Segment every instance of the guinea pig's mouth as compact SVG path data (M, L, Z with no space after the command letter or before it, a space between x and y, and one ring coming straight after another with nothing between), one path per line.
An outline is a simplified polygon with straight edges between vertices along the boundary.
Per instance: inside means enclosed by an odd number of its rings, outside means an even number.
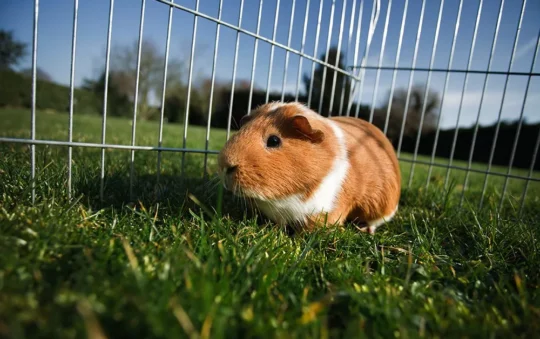
M247 198L259 200L264 201L268 200L265 198L260 194L252 190L240 187L239 185L235 185L229 186L224 182L224 188L231 192L232 193L236 196L243 198Z
M262 201L266 201L267 199L257 192L249 189L245 189L238 187L237 188L233 193L234 194L241 197L246 198L248 198Z
M238 182L237 174L230 173L229 175L225 169L220 169L219 174L223 187L234 195L238 197L243 198L255 199L261 201L266 201L269 200L257 191L250 188L243 187L239 181Z
M230 177L226 175L222 175L221 178L222 184L225 189L229 191L236 196L243 198L258 199L256 200L266 201L267 199L257 192L251 189L245 188L240 185L234 180Z

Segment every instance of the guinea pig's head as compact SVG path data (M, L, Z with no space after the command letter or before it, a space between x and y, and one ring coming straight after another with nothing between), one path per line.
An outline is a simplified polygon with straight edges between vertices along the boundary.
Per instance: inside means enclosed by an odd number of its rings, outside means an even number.
M331 128L324 118L299 103L269 103L258 108L242 118L239 131L229 139L220 153L218 161L220 173L224 187L237 195L267 201L283 198L298 194L307 196L317 187L331 167L336 154L335 137Z

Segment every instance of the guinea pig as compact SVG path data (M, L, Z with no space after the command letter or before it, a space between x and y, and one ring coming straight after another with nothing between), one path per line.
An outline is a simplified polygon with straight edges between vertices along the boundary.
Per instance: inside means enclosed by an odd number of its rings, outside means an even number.
M274 102L260 106L240 120L240 129L226 143L220 152L218 159L219 172L224 188L236 195L253 200L257 208L272 221L283 226L290 226L299 231L310 231L323 224L341 226L348 222L356 224L359 229L373 234L377 227L392 219L397 211L400 197L401 177L398 160L393 146L381 130L369 122L354 117L324 117L297 102L291 103Z

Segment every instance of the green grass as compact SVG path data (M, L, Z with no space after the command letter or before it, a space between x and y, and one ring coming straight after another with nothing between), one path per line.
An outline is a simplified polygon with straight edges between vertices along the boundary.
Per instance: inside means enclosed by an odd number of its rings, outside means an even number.
M67 147L36 146L36 204L31 205L29 146L1 143L0 156L0 337L45 337L64 338L95 337L101 332L110 337L325 337L530 337L540 332L540 187L531 181L522 219L516 218L523 182L511 179L503 210L495 213L504 179L491 176L483 210L476 207L485 176L473 173L464 206L459 206L462 173L453 170L451 190L444 190L445 169L436 168L429 179L426 166L416 165L412 187L403 187L400 213L374 236L358 233L352 227L337 231L322 229L313 234L293 237L273 226L227 193L220 201L217 182L203 179L203 155L185 155L185 176L180 178L182 153L163 153L159 186L156 177L157 153L135 151L134 198L129 198L130 151L106 150L105 201L99 200L100 172L100 150L73 148L73 201L66 198ZM37 139L67 140L67 115L38 112ZM0 136L29 137L29 112L3 109L0 113ZM75 116L74 141L101 142L101 118L92 116ZM107 142L129 144L132 136L129 121L109 118ZM158 124L140 121L137 125L137 145L157 145ZM164 129L164 147L182 147L183 126L167 124ZM187 148L205 148L205 128L188 128ZM218 151L225 139L225 131L212 130L210 148ZM215 156L208 156L209 174L215 170ZM408 179L409 163L402 163L404 177ZM514 174L526 175L527 171L515 169ZM221 202L223 214L215 212ZM496 166L493 171L506 171Z

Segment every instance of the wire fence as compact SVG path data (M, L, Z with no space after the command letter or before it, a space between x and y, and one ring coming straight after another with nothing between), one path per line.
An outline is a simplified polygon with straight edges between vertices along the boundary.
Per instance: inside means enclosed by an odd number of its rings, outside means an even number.
M220 47L220 30L224 27L236 31L228 118L226 133L228 139L231 134L240 40L243 35L254 38L253 61L250 74L250 92L246 114L252 109L256 67L262 67L257 61L259 42L271 45L265 102L270 101L270 90L273 73L283 71L285 75L289 72L292 54L298 56L299 61L294 94L295 101L299 99L301 78L305 63L311 63L309 87L306 94L307 105L322 113L325 94L315 103L314 83L316 68L322 67L322 81L318 93L325 93L325 86L330 86L329 108L340 107L332 115L359 116L367 85L366 72L375 71L375 80L368 120L373 123L375 104L379 96L381 72L391 72L388 102L385 107L383 131L388 132L391 117L397 74L408 74L403 115L396 148L401 161L411 165L406 183L411 186L416 165L428 165L427 188L434 168L445 168L444 187L449 185L452 170L465 172L461 198L462 203L472 173L485 174L479 207L483 206L490 177L504 177L504 184L501 192L499 208L503 205L510 178L525 181L520 202L520 213L523 208L530 182L540 182L534 174L540 141L540 132L536 138L527 175L512 174L520 133L524 123L526 101L531 95L531 81L540 75L537 70L540 30L536 36L536 42L528 71L515 71L514 66L525 14L536 3L523 0L520 4L519 18L515 27L502 23L505 10L517 2L505 0L498 1L497 18L492 30L487 67L483 69L473 69L473 60L479 44L478 36L483 16L491 10L485 0L478 0L466 68L454 68L455 52L464 18L464 0L459 0L457 12L452 28L453 34L450 42L439 39L448 4L456 5L457 0L439 0L437 18L428 67L417 66L421 40L425 31L424 26L428 17L435 17L435 13L426 13L426 0L388 0L383 4L378 0L334 0L328 1L304 0L306 10L303 18L301 46L298 50L291 46L295 15L300 0L292 0L292 12L289 18L279 17L280 0L276 0L276 13L263 13L263 0L258 3L256 28L254 32L242 27L245 11L244 0L240 0L238 22L234 24L223 19L223 0L219 0L218 15L214 17L200 11L200 1L196 0L193 8L177 2L164 0L141 0L132 130L130 146L108 143L106 139L108 86L110 72L111 48L115 0L110 0L109 7L105 67L105 88L102 115L101 143L73 142L73 117L79 1L74 0L71 58L68 141L36 139L36 100L38 27L41 1L35 0L33 19L31 129L30 138L0 138L0 142L29 144L31 156L32 201L35 201L36 145L68 146L68 193L72 195L72 151L74 147L101 149L100 195L104 195L106 149L122 149L130 151L130 196L133 192L135 151L157 151L157 176L158 182L161 171L162 152L182 152L182 172L187 153L204 154L204 171L208 167L208 156L219 152L210 148L216 68ZM175 11L182 11L194 16L188 75L187 101L184 119L181 148L163 147L164 106L167 82L163 81L157 146L136 144L140 70L147 1L155 1L168 7L167 33L163 69L163 79L167 79L172 27ZM199 19L216 23L214 48L212 56L211 82L204 149L189 149L187 145L195 50L199 29ZM447 97L450 75L459 74L464 76L449 157L446 163L436 160L441 128L441 114L437 117L432 148L428 160L421 160L419 151L432 76L439 73L444 74L444 84L439 109L440 113ZM526 77L525 92L517 120L517 129L512 142L511 153L506 173L492 171L508 84L511 77ZM502 76L504 84L492 141L488 151L489 159L485 170L472 168L480 122L480 115L489 83L494 76ZM465 94L470 91L469 80L472 75L484 75L479 105L474 122L474 131L466 165L454 165L455 155ZM427 74L423 103L412 154L406 157L402 151L405 127L416 75L420 73ZM392 6L398 3L402 8L394 65L384 65L385 49L396 41L388 41L390 21L399 19L391 17ZM505 70L494 69L493 62L501 31L512 32L511 56ZM414 47L411 66L400 66L406 26L411 26L410 17L417 17ZM367 65L376 29L382 30L382 40L375 65ZM313 52L305 50L309 20L317 21ZM450 45L447 67L435 67L437 51L446 44ZM270 38L261 34L261 19L264 15L274 15L272 34ZM329 58L335 21L338 25L337 58L332 62ZM273 62L276 48L285 52L284 69L277 69ZM287 44L277 42L276 35L279 24L288 26ZM339 84L338 75L344 76L342 82L350 81L351 85L348 91L335 92ZM287 76L283 76L281 87L281 100L285 99ZM331 12L327 28L321 25L324 11ZM344 68L338 64L342 47L347 64ZM320 44L324 44L324 58L317 57ZM328 31L326 41L319 41L322 30ZM310 17L310 8L317 8L317 18ZM420 6L420 13L414 13L413 3Z

